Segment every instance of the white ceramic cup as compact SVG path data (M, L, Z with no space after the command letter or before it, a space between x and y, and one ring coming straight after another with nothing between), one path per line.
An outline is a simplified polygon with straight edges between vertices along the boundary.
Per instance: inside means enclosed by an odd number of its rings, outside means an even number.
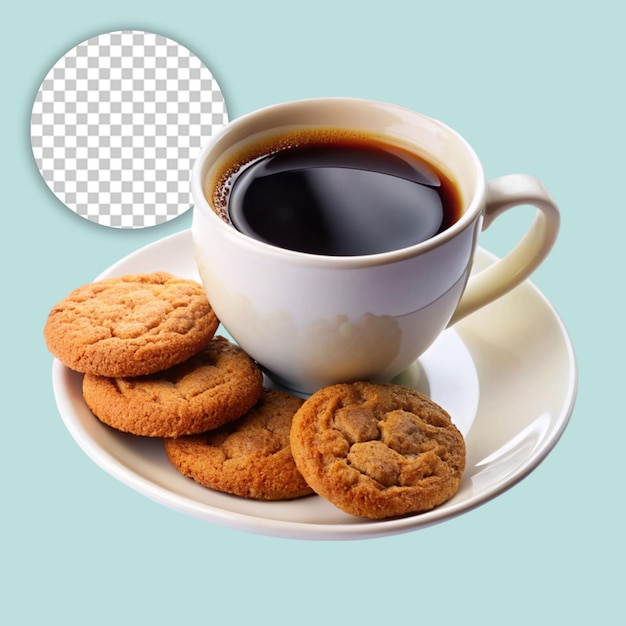
M537 179L520 173L487 181L476 153L460 135L439 121L391 104L348 98L319 98L274 105L233 120L203 148L193 169L191 185L194 202L192 233L197 264L206 293L220 321L235 340L277 383L305 393L333 383L359 380L388 381L414 363L446 327L495 300L526 279L544 259L555 242L559 227L559 210L547 191ZM408 149L436 165L455 181L462 195L463 211L460 219L445 231L421 243L395 251L359 256L326 256L298 252L264 243L240 232L212 207L213 191L225 168L252 147L291 133L313 128L359 130ZM468 280L478 236L498 215L516 205L532 205L538 209L530 228L507 256Z

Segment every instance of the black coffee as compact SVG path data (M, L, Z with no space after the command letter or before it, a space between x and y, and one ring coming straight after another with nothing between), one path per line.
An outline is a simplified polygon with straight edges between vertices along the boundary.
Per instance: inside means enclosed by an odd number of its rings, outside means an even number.
M458 191L451 181L415 155L407 151L372 140L350 140L346 138L334 143L311 143L298 147L288 147L254 160L243 167L231 180L227 208L231 223L243 233L276 246L309 253L340 256L373 254L399 249L427 240L453 224L460 217L461 205Z

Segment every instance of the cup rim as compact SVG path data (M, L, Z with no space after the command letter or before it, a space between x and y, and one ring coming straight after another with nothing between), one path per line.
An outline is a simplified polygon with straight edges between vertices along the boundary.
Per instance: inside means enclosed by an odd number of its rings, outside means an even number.
M475 151L465 138L455 130L439 120L402 106L375 100L342 96L299 99L268 105L256 110L246 113L232 120L203 145L194 162L191 177L191 191L194 202L193 213L198 211L209 220L214 227L220 229L230 239L247 248L269 256L307 265L328 266L343 268L383 265L401 261L418 256L436 248L453 239L474 223L481 211L481 201L486 192L486 180L482 165ZM311 253L283 248L254 238L241 232L225 221L213 210L204 193L204 178L206 174L206 157L225 136L254 118L273 112L279 113L283 110L299 106L309 106L317 103L348 104L378 107L382 107L422 118L440 127L455 138L463 147L472 160L476 182L476 188L463 213L456 222L440 233L424 241L394 250L364 255L339 256Z

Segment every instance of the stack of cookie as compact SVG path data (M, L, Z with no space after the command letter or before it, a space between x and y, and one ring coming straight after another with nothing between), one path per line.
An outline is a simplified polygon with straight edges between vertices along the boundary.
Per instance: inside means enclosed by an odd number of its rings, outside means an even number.
M195 281L179 278L163 271L107 279L77 288L51 310L43 332L50 352L68 367L83 374L83 396L92 413L106 425L132 435L163 438L168 459L177 470L206 487L247 498L279 501L317 493L350 514L377 519L429 510L451 498L458 490L465 463L465 444L447 412L420 393L400 386L365 383L342 384L322 389L306 400L278 390L264 388L261 369L242 349L215 333L220 325L201 286Z

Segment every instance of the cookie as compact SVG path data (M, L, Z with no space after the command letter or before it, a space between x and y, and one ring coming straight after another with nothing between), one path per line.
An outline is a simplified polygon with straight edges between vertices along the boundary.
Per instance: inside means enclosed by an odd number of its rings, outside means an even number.
M176 437L187 434L194 434L218 427L241 416L256 403L262 391L263 379L259 367L237 346L219 335L211 340L203 351L184 362L161 372L141 377L121 377L113 378L86 374L83 379L83 396L89 408L102 422L118 430L141 436L156 437Z
M292 453L298 468L310 486L319 494L347 513L364 518L379 519L430 510L446 501L457 492L465 466L465 442L446 411L428 398L414 390L392 384L352 383L326 387L315 393L303 404L294 417L290 437Z
M45 341L50 352L69 368L78 372L113 377L141 376L168 368L187 359L202 349L213 336L219 323L200 284L194 281L175 277L165 271L106 279L79 287L53 307L48 316L44 330Z
M165 440L165 448L169 460L178 471L206 487L247 498L262 500L286 500L314 493L297 469L290 451L289 436L293 415L303 403L302 399L282 391L265 388L259 402L243 417L215 431L196 436Z

